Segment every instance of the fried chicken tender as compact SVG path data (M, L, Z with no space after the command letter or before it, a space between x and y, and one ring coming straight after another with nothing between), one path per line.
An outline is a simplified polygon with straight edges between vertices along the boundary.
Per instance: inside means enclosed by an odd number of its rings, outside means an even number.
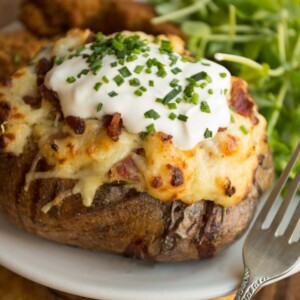
M47 44L48 41L44 39L40 40L35 37L27 31L19 31L21 32L6 33L0 32L0 81L7 79L11 75L18 69L23 66L27 64L35 55L40 49L43 45Z
M21 19L27 28L38 35L49 36L64 32L72 27L88 28L94 31L101 31L106 34L124 30L137 31L143 31L147 33L154 34L166 33L179 35L183 37L182 31L177 27L170 23L165 23L157 25L153 25L150 21L156 15L153 6L149 4L133 2L132 0L37 0L24 0L22 4L21 13Z

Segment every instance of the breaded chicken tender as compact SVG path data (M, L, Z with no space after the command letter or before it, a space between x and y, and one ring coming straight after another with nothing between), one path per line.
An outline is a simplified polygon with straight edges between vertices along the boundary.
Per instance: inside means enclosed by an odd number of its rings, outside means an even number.
M38 35L46 36L50 36L64 32L73 27L88 28L94 31L100 31L106 34L124 30L137 31L143 31L147 33L156 34L164 33L173 34L183 37L182 31L171 23L165 23L157 25L153 25L149 22L156 15L153 6L149 4L133 2L132 0L62 0L23 0L21 11L21 20L29 30Z
M20 31L22 32L4 33L0 32L0 81L3 81L16 71L16 70L25 65L33 58L43 45L47 45L47 39L40 40L35 37L27 31Z

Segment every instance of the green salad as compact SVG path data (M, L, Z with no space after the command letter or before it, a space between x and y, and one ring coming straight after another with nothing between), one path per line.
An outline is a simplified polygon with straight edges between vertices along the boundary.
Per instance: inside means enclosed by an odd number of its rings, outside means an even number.
M147 0L154 5L158 16L151 21L155 24L170 21L176 23L186 35L189 49L196 57L205 57L221 62L230 70L233 75L239 76L248 82L252 93L260 108L260 112L265 116L268 122L268 128L269 142L274 155L276 172L280 173L284 168L289 158L299 142L300 132L300 0L151 0Z

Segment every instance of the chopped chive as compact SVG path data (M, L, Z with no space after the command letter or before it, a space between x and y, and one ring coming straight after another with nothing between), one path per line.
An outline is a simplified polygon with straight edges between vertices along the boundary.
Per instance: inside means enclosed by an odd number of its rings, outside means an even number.
M176 103L168 103L168 105L167 103L168 109L172 110L170 109L176 109L177 107Z
M249 131L244 125L242 125L241 124L240 129L246 136L249 132Z
M146 127L147 132L150 133L155 132L155 126L153 123L149 125Z
M100 112L103 106L103 105L104 104L100 103L98 104L96 110L97 108L97 112Z
M181 60L181 61L185 63L186 62L188 62L188 59L186 57L182 57Z
M213 94L213 90L212 89L208 89L208 94L212 95Z
M224 91L224 95L227 95L228 91L229 90L225 88Z
M184 115L180 114L179 114L177 118L181 121L186 122L188 119L188 117Z
M201 111L207 113L211 113L210 107L209 106L207 102L205 101L201 101L200 108Z
M169 102L174 98L180 93L180 91L174 88L174 89L171 90L163 99L163 104L167 104Z
M175 101L175 102L179 104L182 100L179 96Z
M94 37L96 41L102 41L104 37L104 36L101 32L97 32L99 33L96 33Z
M208 83L211 83L212 81L212 79L208 74L205 79Z
M151 68L147 68L145 71L147 74L151 74Z
M80 47L76 49L76 54L79 54L86 49L85 45L84 45L80 46Z
M174 52L173 51L173 47L170 41L168 40L162 40L161 43L160 49L159 49L161 54L170 53Z
M138 89L138 90L135 91L134 94L139 97L143 95L143 92L142 91Z
M73 76L71 76L67 78L66 81L71 84L72 82L73 84L76 80L77 79Z
M172 87L176 87L178 85L179 81L178 79L174 79L170 82L170 86Z
M89 71L88 69L85 69L81 71L77 76L77 78L81 78L82 75L87 75Z
M116 62L112 62L111 65L111 67L115 67L119 64Z
M176 114L172 112L172 113L169 114L168 118L172 120L174 120L178 117L177 116Z
M97 82L94 86L94 88L97 92L99 90L102 85L102 83L101 82Z
M207 73L203 71L200 72L195 74L190 77L196 81L199 81L205 79L207 77Z
M172 73L176 75L177 74L183 71L179 68L177 66L175 69L174 67L171 71Z
M144 92L148 91L146 90L148 89L143 86L142 85L139 89Z
M135 86L136 87L140 85L140 80L138 78L134 78L129 80L129 84L132 86Z
M149 80L149 85L150 87L154 87L154 81L153 80Z
M115 91L112 91L107 94L111 97L114 97L118 95Z
M210 66L212 64L208 63L202 62L200 63L204 66Z
M157 71L156 75L159 77L163 78L167 76L167 73L163 67L162 67Z
M163 99L161 98L156 98L155 102L162 103L163 103Z
M126 66L118 70L119 72L124 78L127 77L131 76L132 74Z
M120 65L124 65L125 62L123 58L122 58L118 60L118 62Z
M63 63L64 59L63 57L55 57L54 62L56 65L59 65Z
M158 44L160 41L160 39L156 36L153 40L152 42L155 44Z
M124 45L116 40L115 38L112 43L112 44L114 47L115 48L120 51L122 51L124 49Z
M208 85L206 84L208 83L204 82L200 84L200 88L202 88L202 89L206 87Z
M109 83L109 79L105 76L103 76L102 79L104 83Z
M152 109L144 113L145 118L155 119L154 120L161 118L160 117L160 115L154 110Z
M212 136L212 131L210 131L207 127L204 133L204 136L207 140L207 138L211 138Z
M219 74L221 78L224 78L228 75L225 73L221 73Z
M149 55L148 53L144 53L143 56L144 57L146 58L150 56Z
M124 82L124 80L122 76L120 75L118 75L113 78L113 79L117 85L117 86L121 86Z
M127 57L126 61L128 62L132 62L136 60L137 60L138 56L137 58L137 55L131 55Z
M144 141L145 141L148 135L148 132L140 132L139 135L140 139Z
M175 65L178 60L178 57L173 54L171 54L170 53L169 58L171 62L170 66L171 66Z
M192 104L197 105L199 101L199 94L197 93L193 93L192 97L191 98L191 103L194 103Z
M233 115L230 116L230 121L231 123L235 123L235 119Z
M144 66L136 66L133 72L137 74L141 74L144 68Z

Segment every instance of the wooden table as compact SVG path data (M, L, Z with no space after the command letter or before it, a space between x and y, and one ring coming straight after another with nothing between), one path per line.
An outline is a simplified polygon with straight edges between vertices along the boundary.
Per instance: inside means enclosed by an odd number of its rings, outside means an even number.
M61 300L65 299L78 300L88 300L80 297L69 295L55 291L25 279L11 272L0 266L0 300ZM253 300L300 300L300 273L299 273L291 277L266 287L261 290ZM18 7L21 0L0 0L0 28L13 21L17 18L18 12ZM229 297L225 300L233 299L233 297Z

